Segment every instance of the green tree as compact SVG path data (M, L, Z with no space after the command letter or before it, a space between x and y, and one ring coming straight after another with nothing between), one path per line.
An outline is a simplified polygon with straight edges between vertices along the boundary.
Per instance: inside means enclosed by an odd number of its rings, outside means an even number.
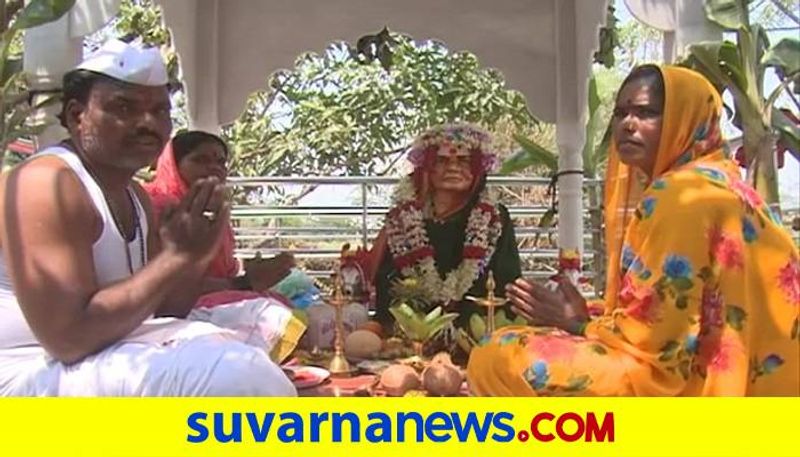
M299 57L293 70L274 74L269 81L269 89L254 93L248 102L244 114L223 131L236 151L235 168L242 175L278 174L283 175L315 174L332 175L382 175L390 172L415 134L432 125L455 121L475 122L490 129L503 119L509 119L520 129L537 124L520 93L507 89L501 73L482 67L475 56L466 52L452 53L442 43L432 42L415 43L411 38L383 31L376 35L366 35L355 48L343 43L334 43L321 55L309 53Z
M796 92L800 75L800 41L795 37L787 37L772 45L763 26L751 21L752 8L759 8L764 3L745 0L705 0L706 18L735 33L736 41L703 42L690 46L690 53L684 64L702 72L721 92L729 91L733 98L735 107L733 123L743 131L744 154L748 172L748 180L775 209L779 206L778 184L775 163L775 148L777 140L796 158L800 159L800 127L783 111L776 108L775 103L781 93L793 101L796 112L800 106L795 95L789 89L793 83ZM764 94L764 79L768 69L773 69L782 83L770 94ZM792 13L782 1L774 1L769 4L778 11ZM791 17L792 22L797 22L795 17ZM769 14L762 11L758 14Z
M622 71L626 72L638 65L646 63L659 62L663 61L663 39L662 32L637 20L632 20L619 27L619 46L616 50L618 66Z

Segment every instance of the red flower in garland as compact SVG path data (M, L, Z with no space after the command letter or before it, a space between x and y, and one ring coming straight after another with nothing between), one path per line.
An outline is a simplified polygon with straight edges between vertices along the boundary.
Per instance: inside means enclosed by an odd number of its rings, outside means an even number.
M396 266L402 269L411 266L415 264L420 260L427 257L433 257L434 253L434 250L432 246L424 246L418 249L417 249L395 259Z

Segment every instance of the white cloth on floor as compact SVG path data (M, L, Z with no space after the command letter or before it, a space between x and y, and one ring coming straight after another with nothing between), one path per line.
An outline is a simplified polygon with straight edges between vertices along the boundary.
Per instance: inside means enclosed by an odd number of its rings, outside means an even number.
M281 338L287 326L293 315L291 310L273 299L264 297L243 300L210 308L196 308L188 315L189 320L207 322L232 331L238 340L253 346L263 348L269 354Z
M243 342L236 331L221 328L210 323L170 318L159 318L146 321L135 331L121 341L72 365L66 365L54 360L39 345L0 350L0 396L296 396L296 390L278 365L271 361L265 348L252 346Z

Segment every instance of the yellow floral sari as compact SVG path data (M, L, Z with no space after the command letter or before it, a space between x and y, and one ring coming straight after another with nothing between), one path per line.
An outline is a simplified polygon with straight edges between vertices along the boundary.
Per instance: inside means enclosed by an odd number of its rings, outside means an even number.
M584 336L572 336L551 328L507 327L498 331L480 347L473 349L468 366L468 384L475 395L518 396L522 395L759 396L800 396L800 262L796 245L756 192L741 180L737 166L723 156L719 126L721 101L715 89L701 76L689 70L667 66L661 68L666 91L660 143L652 182L648 182L619 161L615 148L611 149L606 186L606 231L609 260L605 313L588 324Z

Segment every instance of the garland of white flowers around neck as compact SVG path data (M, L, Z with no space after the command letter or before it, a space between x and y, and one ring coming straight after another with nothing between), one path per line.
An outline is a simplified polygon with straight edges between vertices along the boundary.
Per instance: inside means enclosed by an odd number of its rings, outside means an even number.
M437 269L434 256L435 249L431 244L425 226L425 208L423 203L417 200L413 183L407 178L398 184L395 200L396 204L387 217L386 228L389 248L396 266L404 278L415 278L433 303L445 304L462 299L492 257L502 230L502 224L495 200L486 188L482 191L468 218L461 263L456 269L449 271L443 281Z

